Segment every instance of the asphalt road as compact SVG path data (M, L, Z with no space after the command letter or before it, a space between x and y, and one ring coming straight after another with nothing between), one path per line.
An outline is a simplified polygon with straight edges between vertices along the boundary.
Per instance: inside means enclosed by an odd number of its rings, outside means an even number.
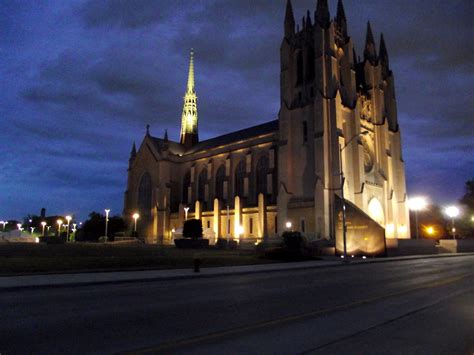
M300 353L335 354L474 354L474 256L466 256L356 265L333 268L277 272L198 279L88 286L5 291L0 294L0 354L109 353L125 352L226 354L231 353L258 353L291 354Z

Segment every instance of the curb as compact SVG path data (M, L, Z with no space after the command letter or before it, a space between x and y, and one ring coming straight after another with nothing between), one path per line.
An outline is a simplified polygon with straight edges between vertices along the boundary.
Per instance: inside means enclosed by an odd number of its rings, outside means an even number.
M473 256L474 253L461 253L457 254L423 255L395 257L387 259L367 259L363 261L359 260L352 262L341 262L326 260L334 263L328 264L306 265L296 266L295 263L291 263L292 267L287 264L275 264L283 267L275 269L247 270L242 270L219 272L211 274L199 273L193 273L190 269L189 274L151 277L146 278L142 277L130 279L117 280L79 281L68 282L48 284L28 285L8 286L4 287L0 286L0 291L13 291L33 289L68 288L97 285L120 284L139 283L165 281L223 277L227 276L270 273L316 269L340 267L361 266L376 263L385 263L401 261L407 261L438 258L461 257ZM204 268L200 270L207 271L212 270L213 268Z

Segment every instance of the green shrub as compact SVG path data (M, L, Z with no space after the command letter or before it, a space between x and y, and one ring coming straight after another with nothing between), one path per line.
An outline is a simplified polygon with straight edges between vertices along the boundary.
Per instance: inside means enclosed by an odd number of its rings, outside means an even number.
M182 234L184 238L186 238L199 239L203 237L203 230L201 220L195 219L192 219L185 221L183 228L183 232Z

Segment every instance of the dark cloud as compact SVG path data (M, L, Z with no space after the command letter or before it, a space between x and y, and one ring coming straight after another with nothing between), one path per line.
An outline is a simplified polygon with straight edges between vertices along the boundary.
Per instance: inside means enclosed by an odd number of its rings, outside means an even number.
M73 208L83 215L107 205L120 212L125 185L128 155L133 141L141 142L146 124L152 124L152 133L161 136L167 127L173 140L178 138L183 95L186 83L189 50L194 47L196 54L196 73L201 139L275 119L279 109L279 50L282 36L285 1L251 0L160 1L156 0L86 0L75 3L4 1L0 9L0 74L3 78L0 82L0 150L4 153L0 163L0 196L10 202L0 204L0 216L19 217L45 205L60 214ZM383 31L396 81L399 117L402 133L409 191L429 194L441 202L458 198L462 192L464 181L473 176L473 115L472 94L474 90L473 47L474 27L471 20L474 2L466 0L402 0L398 1L380 0L352 1L344 0L350 30L358 54L362 53L367 19L371 21L376 37ZM308 8L314 12L315 0L292 0L298 23ZM334 16L337 2L333 0L329 3Z

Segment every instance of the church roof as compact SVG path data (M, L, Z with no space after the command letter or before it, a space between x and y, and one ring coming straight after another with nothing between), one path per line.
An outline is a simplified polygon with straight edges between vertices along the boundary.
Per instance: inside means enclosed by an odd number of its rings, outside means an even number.
M190 154L234 143L251 139L259 136L277 132L279 127L278 120L274 120L266 123L251 127L241 130L233 132L209 139L198 143L187 150L184 154Z
M165 142L164 139L150 136L149 137L155 146L156 149L160 151L167 146L170 152L175 155L186 155L196 153L214 148L252 139L260 136L277 132L279 127L278 120L274 120L266 123L244 129L219 136L200 142L186 150L184 145L177 142L169 141Z

